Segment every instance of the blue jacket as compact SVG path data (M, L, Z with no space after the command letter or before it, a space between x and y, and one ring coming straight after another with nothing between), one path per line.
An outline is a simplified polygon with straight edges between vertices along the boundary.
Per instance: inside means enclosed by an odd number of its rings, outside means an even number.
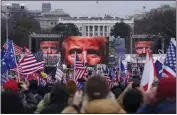
M142 107L138 109L137 113L140 114L176 114L176 100L174 101L168 101L161 103L156 106L154 106L146 104L142 106Z

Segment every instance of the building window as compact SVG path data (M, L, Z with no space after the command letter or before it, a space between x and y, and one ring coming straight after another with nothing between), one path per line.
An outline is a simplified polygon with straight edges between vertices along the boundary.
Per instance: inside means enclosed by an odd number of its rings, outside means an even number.
M93 36L93 33L90 33L90 36Z
M95 36L98 36L98 33L95 33Z
M98 31L98 26L93 26L95 27L95 31Z
M90 31L93 31L93 26L90 26Z
M88 33L88 26L86 26L86 30Z
M107 36L107 33L104 33L104 36Z
M103 31L103 26L100 26L100 31Z
M82 31L82 27L80 27L80 31Z
M88 33L86 33L86 36L88 36Z
M53 25L53 22L50 23Z
M105 26L104 30L105 28L105 33L107 30L107 26Z
M55 22L55 26L57 23L58 22Z
M100 33L100 36L103 36L103 33Z

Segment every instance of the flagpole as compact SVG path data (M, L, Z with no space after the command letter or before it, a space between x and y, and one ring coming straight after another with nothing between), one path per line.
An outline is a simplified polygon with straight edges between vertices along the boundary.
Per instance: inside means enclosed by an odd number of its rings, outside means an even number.
M6 38L7 50L8 48L8 17L9 16L5 15L6 19ZM6 74L7 74L8 77L8 69Z
M121 77L121 64L120 57L118 57L119 65L119 69L118 76Z
M17 68L17 72L19 79L20 77L19 68L18 67L16 57L14 49L14 45L12 40L12 44L13 48L12 46L14 52L15 60Z

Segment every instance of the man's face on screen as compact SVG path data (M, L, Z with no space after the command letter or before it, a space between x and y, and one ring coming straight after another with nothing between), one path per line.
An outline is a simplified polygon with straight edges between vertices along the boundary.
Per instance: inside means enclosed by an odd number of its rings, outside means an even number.
M102 59L101 54L101 50L105 50L104 49L100 49L100 42L97 40L89 38L76 38L74 39L70 39L65 42L65 59L68 64L74 64L75 55L75 51L76 52L80 60L81 61L87 63L85 64L94 65L101 63Z
M43 53L46 54L56 54L57 52L57 48L58 42L54 41L43 41L40 43L40 47Z

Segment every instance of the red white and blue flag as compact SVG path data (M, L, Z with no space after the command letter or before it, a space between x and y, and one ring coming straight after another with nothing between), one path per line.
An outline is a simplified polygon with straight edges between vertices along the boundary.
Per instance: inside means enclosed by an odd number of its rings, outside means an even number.
M44 68L44 64L43 55L41 51L39 51L33 54L30 54L23 57L23 58L18 65L18 69L20 73L20 74L24 75L28 75L40 70L43 70Z
M175 42L171 40L169 45L168 48L167 54L164 62L163 74L162 77L170 77L171 76L176 77L176 44L173 43Z
M73 79L77 85L78 83L78 79L84 78L84 74L86 73L86 68L83 64L79 59L79 58L75 52L75 57L74 70L74 79Z
M13 42L14 52L14 53L16 56L21 54L23 49L19 46L14 43ZM6 51L8 48L7 44L6 42L3 46L3 47Z

